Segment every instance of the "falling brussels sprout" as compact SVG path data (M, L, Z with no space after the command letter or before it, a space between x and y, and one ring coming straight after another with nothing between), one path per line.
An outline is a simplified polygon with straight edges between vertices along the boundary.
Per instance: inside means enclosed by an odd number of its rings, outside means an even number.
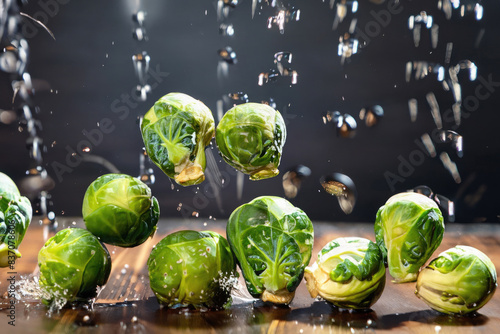
M494 264L484 253L472 247L460 245L442 252L438 257L434 259L419 273L415 292L418 297L424 301L433 309L443 313L461 315L476 311L485 305L493 296L497 286L497 276Z
M422 194L411 192L404 192L393 196L377 211L375 226L375 234L377 243L382 251L390 273L396 283L416 281L419 269L423 266L440 244L444 233L444 226L442 213L435 202Z
M210 142L214 135L215 127L213 116L209 108L200 101L182 93L169 93L158 100L154 105L145 115L141 123L141 131L146 151L152 161L166 174L182 186L187 186L202 183L205 178L204 173L206 165L205 148Z
M231 291L234 277L236 277L236 265L227 240L217 233L210 231L199 232L188 230L182 230L168 235L159 242L153 249L147 262L151 289L155 294L159 303L168 307L191 306L197 308L201 307L218 308L228 307L231 302Z
M21 195L16 185L9 176L0 171L0 267L8 267L15 263L16 259L21 257L21 253L19 252L18 248L23 239L32 218L32 207L30 201L25 197Z
M216 133L216 142L223 159L230 165L239 171L249 175L251 180L259 180L273 177L279 174L278 166L280 162L282 151L286 138L286 129L284 121L280 113L268 105L257 103L247 103L235 106L226 112L218 125Z
M77 228L68 228L60 231L48 240L39 252L38 257L38 264L40 271L39 285L42 291L43 300L46 305L55 302L62 306L68 302L85 302L97 296L97 289L106 284L111 270L111 259L108 250L94 235L85 229Z
M133 247L143 243L149 237L155 233L159 215L159 205L157 199L152 195L149 187L140 180L125 174L105 174L93 181L85 193L82 209L83 218L87 229L106 243L123 247Z
M311 297L316 298L318 295L337 306L342 308L361 309L368 308L378 300L385 287L385 269L382 252L376 244L369 240L362 238L351 237L349 238L338 238L328 243L319 253L317 261L311 266L305 269L305 276L307 287Z
M227 224L227 237L232 250L236 257L244 277L248 291L254 297L277 304L289 304L293 298L297 287L303 278L304 270L310 259L314 240L312 223L305 213L283 198L272 196L263 196L254 199L250 202L239 207L231 214Z

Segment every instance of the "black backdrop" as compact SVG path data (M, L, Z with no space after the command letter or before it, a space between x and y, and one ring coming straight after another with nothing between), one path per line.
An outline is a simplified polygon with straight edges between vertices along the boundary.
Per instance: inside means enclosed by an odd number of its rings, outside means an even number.
M30 1L23 11L46 23L56 37L55 41L45 31L24 19L26 36L30 46L29 72L40 88L34 98L41 111L36 116L43 125L42 136L47 147L43 164L57 185L50 191L52 208L57 215L81 215L81 204L86 187L98 176L108 172L102 165L74 160L70 168L68 150L80 153L85 141L84 131L108 130L91 149L91 154L105 158L122 172L136 176L139 172L139 155L143 146L137 120L160 96L173 91L184 92L203 101L216 114L216 102L229 93L245 92L254 103L273 98L286 119L288 134L278 177L257 182L245 179L242 199L237 198L237 176L220 160L216 147L211 147L219 168L227 178L220 192L221 208L206 181L198 187L172 187L168 178L155 166L156 182L151 188L161 204L161 217L186 217L196 210L200 220L227 217L235 207L260 195L283 195L281 176L291 167L300 164L308 166L313 172L303 183L298 196L291 201L317 220L340 221L373 221L377 209L394 193L423 184L456 202L457 222L498 221L500 150L499 121L500 41L500 5L494 1L484 2L484 18L478 22L470 16L461 18L456 10L449 21L433 0L378 3L360 1L356 16L361 49L342 65L337 52L339 36L347 31L351 13L336 30L332 29L335 13L326 1L316 0L288 2L300 11L300 20L287 23L283 35L276 26L268 29L268 18L278 10L261 3L252 19L250 0L240 1L222 21L217 19L217 1L96 1ZM436 128L425 95L434 91L443 115L453 105L453 96L431 75L422 80L405 82L406 62L421 60L444 64L446 43L453 42L452 65L466 58L477 64L479 80L469 81L466 74L460 73L463 97L470 103L458 128L449 120L444 120L444 128L456 130L464 139L464 156L459 159L450 144L434 143L438 152L446 152L457 165L463 182L457 184L438 158L424 157L415 141ZM14 124L0 124L0 169L19 182L30 164L25 142L28 135ZM353 212L348 216L341 211L335 198L323 191L319 182L320 176L339 171L351 177L357 187L358 199ZM129 97L138 82L132 64L132 54L148 51L154 73L148 78L153 89L146 102L135 101ZM298 82L293 86L287 78L259 86L258 75L274 67L273 55L281 50L293 53L292 69L298 72ZM438 47L431 49L429 30L423 28L420 46L415 48L408 24L408 17L423 10L433 17L440 29ZM357 135L350 139L337 136L332 123L324 125L322 117L334 110L353 115L358 123ZM360 108L380 104L386 113L377 126L367 127L359 118ZM139 42L132 37L133 15L139 5L147 14L145 19L148 41ZM237 54L238 64L229 65L227 75L218 78L219 49L230 45ZM0 73L0 109L11 109L12 91L8 74ZM419 112L415 123L410 120L408 101L412 97L418 100ZM220 23L232 24L235 31L233 37L219 34ZM387 175L398 176L390 187ZM491 90L487 97L479 97L477 92L486 93ZM411 162L405 171L402 160ZM67 166L62 173L53 167Z

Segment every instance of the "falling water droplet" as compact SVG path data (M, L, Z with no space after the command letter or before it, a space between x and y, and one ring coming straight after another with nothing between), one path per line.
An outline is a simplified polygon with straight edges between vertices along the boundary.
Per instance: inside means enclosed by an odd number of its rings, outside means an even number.
M443 130L439 132L439 137L442 143L452 143L453 146L457 153L457 156L461 158L463 157L463 137L456 132L451 130Z
M421 140L426 150L429 154L430 156L434 158L436 155L436 150L431 138L429 134L425 133L421 136Z
M222 23L219 27L219 33L224 36L233 36L235 32L233 25L231 24Z
M231 108L232 107L241 104L248 103L249 101L249 95L243 92L237 92L235 93L230 93L222 97L227 106Z
M351 178L346 175L339 173L332 173L332 174L321 177L320 182L322 186L326 192L337 197L339 204L341 208L345 214L349 214L352 212L356 202L357 196L357 191L354 183Z
M303 165L299 165L292 168L286 172L283 176L282 183L285 195L288 198L295 198L297 195L302 183L304 179L311 175L311 169Z
M453 178L456 183L461 183L461 178L457 167L455 163L451 160L449 156L446 152L442 152L440 155L440 159L442 162L444 167L449 171Z
M418 110L417 100L413 98L408 101L408 105L409 109L411 122L415 122L417 118Z
M371 127L377 124L384 115L384 111L382 107L379 105L373 105L373 106L361 109L359 116L360 120L365 120L365 124L369 127Z
M455 205L453 201L442 195L438 194L434 195L434 199L447 215L447 216L449 222L454 222L455 220Z
M221 57L221 61L222 60L229 64L236 64L237 62L237 58L236 54L230 46L226 46L226 47L217 51L219 56Z

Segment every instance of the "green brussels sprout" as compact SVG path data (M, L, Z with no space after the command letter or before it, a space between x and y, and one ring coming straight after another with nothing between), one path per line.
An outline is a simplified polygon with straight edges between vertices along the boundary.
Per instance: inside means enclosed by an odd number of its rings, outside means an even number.
M259 180L273 177L279 174L278 166L280 162L282 151L286 138L286 129L284 121L280 113L268 105L256 103L247 103L235 106L226 112L217 127L216 136L216 142L222 157L227 163L239 171L249 175L251 180Z
M242 205L232 212L227 224L227 237L232 250L236 257L246 282L247 289L253 297L277 304L289 304L294 297L296 289L303 277L305 268L311 257L314 239L312 222L304 212L281 197L269 196L262 196Z
M38 264L40 271L39 284L41 289L44 303L59 302L62 306L68 302L87 301L97 296L97 289L107 283L111 268L111 259L108 250L94 235L85 229L77 228L68 228L60 231L48 240L38 253Z
M32 218L32 207L30 202L26 197L21 196L17 187L10 177L5 174L0 172L0 267L8 267L14 264L16 259L21 257L21 253L19 252L18 248L23 239Z
M198 308L207 307L216 309L229 307L231 303L231 292L233 280L237 275L235 262L227 240L216 232L208 231L199 232L188 230L183 230L169 234L154 247L147 261L150 282L150 286L157 298L159 303L168 307L190 306Z
M419 273L415 292L417 296L425 302L433 309L443 313L463 315L477 310L484 306L493 296L497 286L497 276L494 264L484 253L472 247L460 245L442 252L438 257L434 259Z
M204 181L204 172L206 165L205 148L210 142L214 135L215 125L212 113L206 105L188 95L181 93L169 93L158 100L154 105L145 115L141 124L141 131L146 151L152 161L167 175L175 180L179 185L186 186L198 184Z
M124 174L105 174L93 181L86 191L83 202L82 212L86 227L103 242L122 247L133 247L143 243L149 237L154 235L159 217L159 205L157 199L152 195L149 187L138 179Z
M328 243L319 253L317 261L311 266L305 269L305 276L307 287L311 297L316 298L318 295L335 305L342 308L363 309L371 307L379 298L384 290L386 273L382 253L379 247L373 242L367 239L354 237L338 238Z
M384 260L388 266L390 274L396 283L411 282L416 280L419 270L431 256L441 243L444 232L444 225L442 213L435 202L422 194L411 192L405 192L393 196L378 210L374 227L376 240L384 256Z

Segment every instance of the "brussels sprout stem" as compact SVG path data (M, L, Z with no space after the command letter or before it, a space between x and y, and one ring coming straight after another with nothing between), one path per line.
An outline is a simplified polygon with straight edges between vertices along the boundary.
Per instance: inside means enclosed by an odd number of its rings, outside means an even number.
M277 176L279 174L279 170L273 165L275 164L268 164L262 168L250 174L250 180L256 181L273 177Z
M262 301L267 302L271 302L277 304L281 304L288 305L293 299L296 291L290 292L286 289L282 289L274 292L269 292L268 290L264 290L261 297Z
M9 266L13 256L17 258L21 258L21 253L17 250L19 249L9 249L8 245L4 243L3 242L0 246L0 267L7 267Z

